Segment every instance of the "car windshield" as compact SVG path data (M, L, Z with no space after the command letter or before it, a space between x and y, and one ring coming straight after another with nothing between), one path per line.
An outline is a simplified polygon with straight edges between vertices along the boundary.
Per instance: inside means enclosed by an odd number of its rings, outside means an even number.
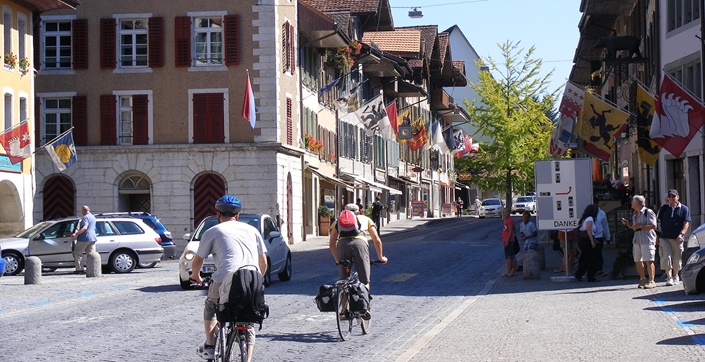
M238 219L239 223L240 222L246 223L254 227L258 230L260 229L260 219L259 215L251 215L241 214L241 215Z
M501 205L501 201L498 199L486 199L488 200L484 200L482 203L483 206L494 205Z
M519 197L517 200L517 202L533 202L533 198L531 197Z
M21 238L29 238L33 237L36 233L47 225L48 225L48 222L41 222L21 232L14 237Z

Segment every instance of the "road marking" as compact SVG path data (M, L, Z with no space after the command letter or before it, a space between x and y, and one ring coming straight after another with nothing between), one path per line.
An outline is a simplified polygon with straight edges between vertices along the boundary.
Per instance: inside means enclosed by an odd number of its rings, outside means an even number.
M417 276L419 274L417 273L400 273L388 277L383 280L383 281L388 282L404 282L409 280Z
M497 280L491 280L486 283L484 288L476 296L470 297L464 301L461 305L456 308L437 324L426 333L417 338L415 343L410 347L395 360L398 362L405 362L409 361L425 347L428 343L448 326L452 322L472 305L476 301L488 294Z
M672 319L678 326L684 330L684 331L696 345L701 346L705 346L705 337L700 334L697 334L694 330L695 324L685 321L680 319L676 311L671 308L667 307L666 302L661 300L654 300L653 303L660 307L661 311L666 315Z

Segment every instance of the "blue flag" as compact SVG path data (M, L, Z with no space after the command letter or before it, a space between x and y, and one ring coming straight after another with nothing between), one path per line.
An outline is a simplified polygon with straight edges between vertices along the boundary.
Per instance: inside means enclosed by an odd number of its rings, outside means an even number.
M337 84L340 79L341 78L337 78L327 85L323 87L318 90L318 95L320 96L324 93L330 92Z
M52 160L59 170L62 171L69 167L77 161L77 157L71 129L52 142L44 146Z
M452 126L450 127L449 127L443 131L443 137L449 150L453 151L456 147L456 144L455 139L453 136L453 130Z

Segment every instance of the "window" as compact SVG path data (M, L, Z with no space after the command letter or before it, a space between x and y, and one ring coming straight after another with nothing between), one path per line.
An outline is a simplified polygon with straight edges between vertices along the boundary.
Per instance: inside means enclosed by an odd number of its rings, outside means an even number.
M288 20L282 24L282 50L281 54L282 58L282 68L284 73L288 73L295 74L295 32L294 27Z
M222 17L196 17L194 20L195 24L194 26L195 40L194 44L195 48L195 61L196 65L223 65L223 21Z
M701 0L668 0L667 5L667 15L668 17L667 30L672 31L685 25L693 23L699 19L700 13Z
M111 224L105 221L97 221L95 226L96 236L108 236L117 235L117 233Z
M44 67L48 69L71 69L71 55L72 39L71 34L72 26L71 21L46 21L44 25Z
M19 108L20 116L19 121L22 122L26 121L28 119L27 112L27 98L23 97L20 97L19 104Z
M125 235L144 234L144 230L141 229L136 223L129 221L113 221L115 228L121 233L119 234Z
M17 22L18 38L18 60L22 59L27 57L26 44L27 24L26 19L23 14L19 14Z
M193 143L221 143L225 142L224 114L225 110L225 93L197 93L192 95L193 119Z
M4 51L3 54L7 54L13 51L12 44L12 13L11 9L7 7L3 7L3 22L4 48L3 46Z
M147 19L119 19L119 47L119 67L146 67L148 64L148 23Z
M119 111L118 115L119 117L118 121L119 125L119 136L120 144L127 145L133 144L133 127L132 104L132 96L119 96Z
M13 99L12 94L8 93L5 93L4 98L4 126L3 131L8 129L12 127L13 123L12 117L13 115L13 110L12 103Z
M71 125L71 98L45 98L43 101L43 112L44 138L45 142L53 139L62 133L70 129Z
M698 57L694 56L689 56L690 62L683 62L683 64L673 67L668 67L670 73L678 82L682 84L698 98L702 100L702 87L701 64Z

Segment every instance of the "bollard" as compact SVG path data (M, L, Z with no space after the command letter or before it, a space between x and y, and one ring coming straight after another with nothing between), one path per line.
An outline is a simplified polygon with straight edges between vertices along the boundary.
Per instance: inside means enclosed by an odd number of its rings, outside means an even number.
M102 277L101 260L100 254L96 251L92 251L86 254L86 277Z
M37 257L32 256L25 259L24 285L33 284L41 284L41 275L42 267L41 260Z
M526 250L522 256L523 260L523 279L540 279L540 260L539 253L535 250Z
M540 270L546 270L545 245L547 245L548 244L539 243L537 249L538 254L539 258L539 262Z

